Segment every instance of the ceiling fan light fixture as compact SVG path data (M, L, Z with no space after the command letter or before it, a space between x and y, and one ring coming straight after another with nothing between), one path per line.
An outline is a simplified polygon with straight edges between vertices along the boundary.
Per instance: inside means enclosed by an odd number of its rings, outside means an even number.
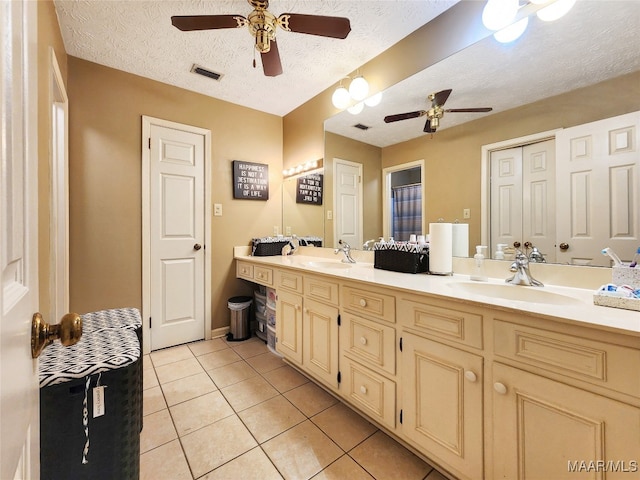
M520 37L524 32L528 25L528 16L495 33L494 37L498 42L503 43L509 43L514 41Z
M557 0L541 9L536 13L538 18L543 21L549 22L557 20L569 12L574 5L577 0Z
M344 86L340 85L335 91L332 96L332 103L335 108L342 110L348 107L351 101L351 97L349 92Z
M482 19L484 26L490 30L498 31L511 24L516 16L519 6L518 0L488 0L483 10Z
M367 96L369 92L369 85L365 78L361 75L357 75L351 82L349 86L349 93L354 100L358 102L364 100Z
M364 108L364 102L360 102L348 108L347 109L348 112L354 115L356 115L362 112Z
M382 92L378 92L365 100L364 101L365 104L370 107L374 107L380 104L381 102L382 96Z

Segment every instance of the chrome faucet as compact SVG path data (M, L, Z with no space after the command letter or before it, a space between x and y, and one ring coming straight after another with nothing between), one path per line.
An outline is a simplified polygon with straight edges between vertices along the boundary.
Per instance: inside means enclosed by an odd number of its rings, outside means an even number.
M345 258L341 259L342 263L356 263L356 261L351 257L350 252L351 248L349 244L345 242L344 242L340 239L338 243L341 245L341 248L337 248L334 250L334 254L339 254L337 253L343 252Z
M537 247L532 247L532 250L528 258L530 263L546 263L546 260L543 255L538 249Z
M363 245L363 250L368 251L374 250L373 249L373 245L375 244L375 240L373 239L369 240L367 240Z
M514 275L510 278L506 279L505 282L513 285L536 286L545 286L539 281L534 279L529 272L529 258L519 250L517 250L515 256L515 260L511 266L510 271L514 272Z

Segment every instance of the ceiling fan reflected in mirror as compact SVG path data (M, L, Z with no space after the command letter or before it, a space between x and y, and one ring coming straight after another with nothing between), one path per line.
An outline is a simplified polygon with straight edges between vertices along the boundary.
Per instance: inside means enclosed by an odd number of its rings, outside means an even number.
M431 107L427 110L421 110L399 114L391 115L385 117L383 122L388 123L409 119L421 117L426 115L427 119L423 131L427 133L435 133L445 112L454 112L475 113L488 112L493 111L491 107L466 108L448 109L444 109L443 106L451 94L452 88L435 93L429 94L428 99L431 103Z
M268 0L247 0L254 9L246 17L239 15L211 15L171 16L172 25L182 31L191 31L248 27L250 32L255 39L255 48L261 55L264 74L268 76L279 76L283 71L276 41L276 31L278 27L286 31L340 39L345 39L351 30L349 18L339 17L285 13L277 17L267 10L269 4Z

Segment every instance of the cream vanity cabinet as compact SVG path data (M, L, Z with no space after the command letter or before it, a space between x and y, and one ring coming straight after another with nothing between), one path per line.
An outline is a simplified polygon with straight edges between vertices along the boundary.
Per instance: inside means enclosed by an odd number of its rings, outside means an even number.
M326 385L336 389L338 384L338 284L319 276L302 275L282 269L276 271L276 283L277 299L276 324L277 350L303 368L307 372Z
M273 286L273 282L274 272L272 268L259 265L244 261L236 261L236 276L243 279L269 287Z
M398 316L402 325L401 377L402 381L402 435L461 479L483 479L483 358L481 354L483 319L482 314L466 306L462 309L458 304L435 299L426 301L424 297L402 295L398 301Z
M486 423L491 429L492 472L488 478L516 478L526 480L545 478L562 479L589 478L625 479L640 478L640 346L638 340L603 332L590 331L577 327L562 332L550 325L551 329L533 327L531 320L525 324L514 322L522 319L505 315L510 321L495 319L493 323L494 360L487 389L491 397L491 420Z

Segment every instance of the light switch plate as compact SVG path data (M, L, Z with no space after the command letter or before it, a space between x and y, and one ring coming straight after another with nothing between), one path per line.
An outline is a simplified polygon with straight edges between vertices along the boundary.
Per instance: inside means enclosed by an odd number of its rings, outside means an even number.
M214 205L214 210L213 215L216 216L222 216L222 204L217 203L215 204Z
M463 218L465 219L469 219L470 217L470 210L469 208L465 208L464 210L463 208Z

